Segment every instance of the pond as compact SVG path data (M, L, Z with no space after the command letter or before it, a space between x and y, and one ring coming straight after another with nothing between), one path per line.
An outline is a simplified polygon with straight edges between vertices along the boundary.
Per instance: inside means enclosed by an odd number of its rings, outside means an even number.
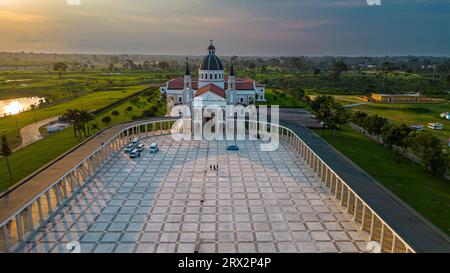
M1 117L18 114L18 113L29 110L31 109L32 105L39 105L41 101L45 101L45 98L41 97L22 97L24 98L20 98L5 100L0 100L0 117Z

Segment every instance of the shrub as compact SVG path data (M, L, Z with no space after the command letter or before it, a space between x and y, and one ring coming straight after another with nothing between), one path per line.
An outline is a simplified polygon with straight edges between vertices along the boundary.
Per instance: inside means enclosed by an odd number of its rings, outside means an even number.
M106 124L107 124L111 123L111 119L112 121L111 117L107 116L106 116L102 118L102 122Z
M115 110L113 112L112 110L112 115L115 116L116 116L120 115L119 111Z

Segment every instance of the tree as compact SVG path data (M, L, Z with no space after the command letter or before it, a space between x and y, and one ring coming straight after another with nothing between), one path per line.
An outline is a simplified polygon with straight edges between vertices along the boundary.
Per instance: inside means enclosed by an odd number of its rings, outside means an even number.
M167 62L163 61L162 61L158 63L158 67L163 70L165 70L169 68L169 64Z
M60 78L62 76L62 72L65 72L68 68L68 66L63 62L58 62L54 64L53 65L53 70L57 72L58 72Z
M107 116L106 116L102 118L102 122L106 124L107 126L110 122L111 124L111 117Z
M316 67L313 73L316 77L317 76L321 74L321 69L317 68Z
M1 139L1 146L0 155L4 156L6 161L7 166L10 178L10 181L12 185L13 179L12 173L9 161L9 157L12 153L12 152L9 145L7 140L6 135L3 135Z
M63 119L72 123L74 132L74 136L77 137L77 132L79 131L80 127L80 114L79 110L75 109L67 109L65 114L63 115Z
M114 116L116 116L120 115L119 111L115 110L114 111L113 110L111 114Z
M352 114L350 116L350 121L355 124L359 126L363 127L363 125L365 121L368 116L369 115L365 112L359 111L355 111L357 112L352 112Z
M79 117L83 133L84 133L84 136L90 135L90 124L94 119L94 115L89 112L85 110L79 110Z
M428 132L418 132L415 136L411 141L411 150L415 156L420 157L426 169L430 171L435 175L441 176L445 173L448 167L448 156L444 153L442 144L439 139L435 136Z
M387 124L389 125L385 125L382 129L382 133L381 133L383 140L383 142L391 148L394 146L396 146L400 148L404 151L407 149L410 144L408 140L408 136L412 133L412 129L407 126L406 124L398 125L393 125Z
M333 63L333 78L335 81L339 81L340 77L342 73L348 70L348 68L347 64L342 61L338 61L338 62Z
M345 123L347 118L347 112L335 101L333 97L324 95L320 95L315 98L311 103L312 110L315 112L316 116L322 123L322 130L323 132L326 126L331 130L332 134L334 130L338 128L338 126Z
M377 115L373 115L375 116L368 116L362 124L364 129L366 129L369 134L376 135L380 135L384 126L385 126L389 123L387 119L379 116Z

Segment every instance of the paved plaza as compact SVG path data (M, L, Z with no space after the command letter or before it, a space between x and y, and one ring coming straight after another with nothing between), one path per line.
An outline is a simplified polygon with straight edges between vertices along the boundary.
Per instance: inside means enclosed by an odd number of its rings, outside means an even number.
M259 141L239 141L235 142L217 141L188 141L176 142L169 136L161 136L144 140L147 149L152 142L159 144L160 150L156 155L145 151L140 159L131 159L123 152L115 154L77 194L21 248L20 252L68 252L66 244L75 240L81 244L81 252L119 253L138 252L150 253L155 252L219 252L223 253L244 252L361 252L366 250L367 239L357 230L352 222L322 186L321 182L289 146L281 145L275 152L261 152ZM228 144L236 144L241 148L238 152L225 150ZM211 164L218 164L218 171L210 169Z

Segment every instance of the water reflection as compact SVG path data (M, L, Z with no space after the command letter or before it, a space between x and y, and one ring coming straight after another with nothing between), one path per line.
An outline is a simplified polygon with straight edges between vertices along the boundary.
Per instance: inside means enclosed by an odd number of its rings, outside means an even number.
M43 101L46 99L39 97L26 97L24 98L20 98L8 100L0 100L0 117L17 114L21 112L26 111L31 109L32 105L38 105Z

